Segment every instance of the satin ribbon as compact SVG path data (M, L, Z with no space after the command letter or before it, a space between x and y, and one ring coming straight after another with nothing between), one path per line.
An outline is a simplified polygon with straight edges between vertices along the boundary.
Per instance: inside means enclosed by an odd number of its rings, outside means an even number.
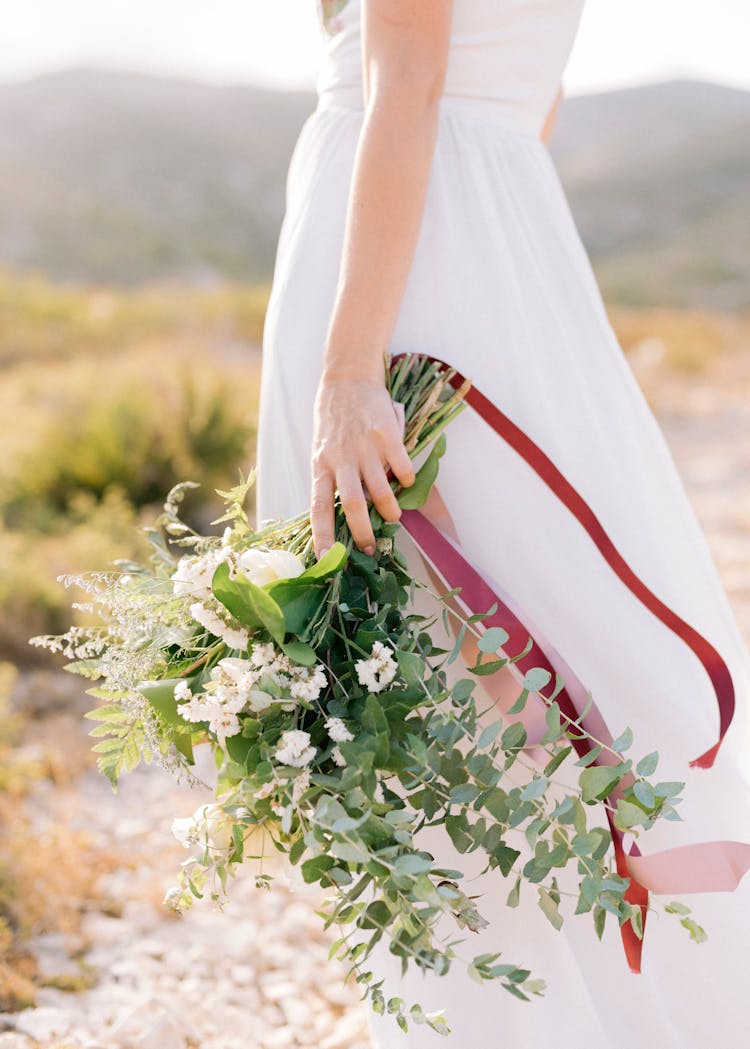
M515 664L521 672L539 666L551 673L551 681L539 692L542 696L564 683L555 696L563 715L579 722L586 732L608 746L614 741L601 713L570 666L494 581L470 561L456 540L451 539L420 510L403 510L401 522L427 560L451 588L460 587L459 599L471 613L484 613L497 604L496 612L482 621L485 627L499 626L510 635L504 651L530 649ZM720 718L718 742L689 764L706 769L711 766L732 719L735 706L734 688L729 669L714 647L659 599L630 568L587 503L538 445L473 385L466 396L467 403L525 460L586 530L613 571L644 605L690 647L706 670L716 693ZM618 873L631 880L624 898L641 908L644 933L650 892L687 893L734 890L750 866L750 843L715 841L669 849L643 857L634 842L626 850L623 833L614 824L611 808L617 800L617 791L608 797L606 813L612 836ZM631 972L641 972L643 942L629 921L620 927L623 946ZM604 748L593 764L612 764L620 760ZM581 758L592 748L587 739L570 741ZM466 381L457 371L449 380L455 389ZM453 367L431 355L419 355L444 368ZM405 354L394 355L394 362ZM632 775L620 789L632 781Z

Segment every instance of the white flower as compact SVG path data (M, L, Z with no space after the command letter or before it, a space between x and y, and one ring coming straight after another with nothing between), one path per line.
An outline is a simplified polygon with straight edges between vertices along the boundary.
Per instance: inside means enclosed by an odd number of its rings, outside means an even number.
M370 692L375 693L379 692L392 682L397 673L398 667L390 648L377 640L372 646L370 658L357 660L355 664L355 669L359 683L365 686Z
M240 733L242 726L236 713L224 707L212 713L209 719L209 729L215 733L221 745L225 746L226 738L234 736Z
M221 616L214 610L199 601L190 606L190 614L193 619L211 633L220 638L232 649L243 650L247 649L250 638L248 631L243 628L236 628L229 626Z
M334 762L337 766L342 767L346 765L346 760L343 755L338 745L337 745L332 749L331 756Z
M163 904L170 910L179 910L179 902L182 897L182 889L178 886L172 886L165 894L163 901Z
M180 704L178 711L181 717L185 720L191 723L195 723L208 721L217 707L216 703L205 694L201 694L197 696L193 696L187 701Z
M294 667L293 671L296 678L290 686L290 694L295 698L309 702L313 702L319 698L321 692L328 685L325 669L322 664L318 664L313 667Z
M199 599L204 599L212 595L212 589L211 585L214 572L220 563L224 561L231 552L228 548L222 547L211 551L199 557L193 556L183 556L179 561L176 569L171 578L173 582L173 591L176 596L192 596Z
M189 701L192 697L192 693L187 683L183 678L176 683L174 691L174 697L176 701Z
M305 570L304 564L299 557L287 550L281 549L263 549L259 547L251 547L239 556L238 563L240 569L254 585L262 586L278 579L291 578L298 576Z
M309 769L305 768L294 780L292 791L292 805L297 806L301 798L310 786L311 778Z
M293 767L301 768L309 764L315 756L316 748L310 745L311 739L310 734L302 730L289 730L282 734L281 741L274 756L279 763Z
M225 625L220 636L229 648L237 650L246 650L248 645L250 636L247 630L243 628L235 628Z
M253 645L250 651L250 660L255 667L264 668L273 662L277 655L277 651L272 642L258 642Z
M341 718L331 717L326 720L325 725L326 729L331 740L336 743L352 741L355 737L349 730Z
M231 822L222 808L215 804L207 804L199 807L189 818L175 818L172 822L172 832L176 839L187 848L196 844L214 851L226 852L232 843Z

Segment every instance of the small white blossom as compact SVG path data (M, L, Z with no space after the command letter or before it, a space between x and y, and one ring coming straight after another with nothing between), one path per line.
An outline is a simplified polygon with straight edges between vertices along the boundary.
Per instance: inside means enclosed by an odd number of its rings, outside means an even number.
M231 551L225 547L221 547L198 557L194 556L185 556L181 558L174 573L170 576L173 583L173 591L176 596L191 596L201 600L212 597L212 579L218 565L228 558Z
M300 800L309 787L311 780L310 770L306 767L294 780L292 791L292 803L295 807L299 804Z
M375 693L379 692L392 682L396 676L398 668L391 649L379 641L375 641L372 647L370 658L357 660L355 664L355 669L359 683L365 686L370 692Z
M221 745L225 746L226 738L234 736L240 733L242 726L236 713L224 707L212 713L212 715L209 720L209 729L215 733Z
M327 685L327 678L322 663L310 668L303 667L293 668L297 679L290 685L290 692L293 697L308 702L313 702L319 698L320 694Z
M250 653L250 660L255 667L264 668L273 662L277 654L276 650L272 642L260 642L253 644Z
M170 910L179 910L179 902L182 897L182 889L178 886L173 886L167 890L163 899L163 904Z
M220 638L232 649L241 650L246 650L250 639L248 631L242 628L236 628L231 626L213 609L200 602L195 602L190 607L190 614L193 619L211 633Z
M330 738L334 743L347 742L351 741L355 738L342 719L335 717L331 717L326 720L325 725L327 731Z
M193 696L186 702L181 703L178 708L180 716L185 720L191 723L195 723L209 721L213 712L217 709L217 705L206 694L201 694L197 696Z
M178 702L183 701L189 701L192 697L192 693L187 683L183 678L176 683L174 691L174 697Z
M342 767L346 765L346 760L343 755L338 744L332 749L331 756L334 762L337 766Z
M236 628L225 625L223 630L220 636L229 648L237 650L246 650L250 639L248 631L242 628Z
M281 741L274 756L279 763L293 767L301 768L309 764L315 756L316 748L310 745L311 739L310 734L302 730L289 730L282 734Z

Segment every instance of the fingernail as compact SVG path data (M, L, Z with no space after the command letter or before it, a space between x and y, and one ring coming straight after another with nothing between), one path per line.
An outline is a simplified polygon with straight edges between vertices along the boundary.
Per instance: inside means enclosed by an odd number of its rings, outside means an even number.
M375 553L375 546L371 544L364 548L364 553L369 556L373 556Z
M324 546L317 555L317 559L319 560L327 553L330 548L329 546Z

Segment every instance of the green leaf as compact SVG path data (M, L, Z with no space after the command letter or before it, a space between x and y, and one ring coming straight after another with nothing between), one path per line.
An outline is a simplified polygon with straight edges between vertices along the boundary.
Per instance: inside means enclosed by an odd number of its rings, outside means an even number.
M507 666L507 659L495 659L480 664L478 663L473 666L468 668L470 671L478 676L489 676L497 672Z
M639 780L633 786L633 793L640 803L650 810L656 806L656 797L655 792L651 784L644 780Z
M672 901L664 908L667 913L673 913L683 915L687 915L691 913L691 908L682 902Z
M189 732L191 726L180 716L177 702L174 698L174 690L181 678L161 681L145 682L138 685L138 690L148 701L165 723Z
M398 856L394 862L394 870L399 875L406 875L415 876L427 872L431 869L433 861L431 857L423 854L410 853Z
M575 763L578 766L585 767L590 765L597 760L603 749L601 744L598 744L593 747Z
M340 542L335 542L321 558L298 576L288 580L280 580L270 583L267 587L270 592L282 583L290 583L301 585L313 581L319 582L343 570L347 561L347 551L345 545Z
M519 876L509 894L506 901L506 905L511 908L514 908L518 907L520 900L521 877Z
M523 787L520 793L521 799L525 801L535 800L541 797L544 793L549 785L548 780L544 777L539 777L532 780Z
M396 650L396 658L401 676L406 684L410 686L420 686L427 675L427 669L424 660L417 653L400 650Z
M697 943L705 942L708 938L707 934L704 929L691 918L686 917L681 920L680 924L689 931L691 940Z
M558 930L562 927L563 919L559 911L558 904L553 898L547 889L540 885L538 888L539 901L539 905L542 911L556 930Z
M296 664L304 666L313 666L317 661L317 656L315 650L309 645L301 641L293 640L280 645L281 650Z
M439 466L439 461L446 449L446 436L442 432L435 442L428 456L416 474L415 482L409 487L401 489L397 497L399 505L404 509L417 509L423 506L437 477Z
M653 774L657 767L659 758L658 751L653 751L640 760L636 766L636 771L639 776L649 776Z
M322 855L303 862L300 869L305 882L311 884L325 879L324 884L328 881L325 874L335 866L335 861L330 855Z
M521 749L525 744L527 736L526 729L520 721L510 724L504 731L501 738L500 745L504 751Z
M505 877L509 874L517 860L521 855L519 851L507 845L503 844L494 849L491 856Z
M498 721L484 728L477 742L477 749L481 750L493 743L503 726L502 721Z
M633 744L633 734L631 728L626 728L624 732L611 744L611 748L617 752L620 753L628 749Z
M568 745L555 754L544 768L544 772L545 776L551 776L559 767L572 751L572 745Z
M368 852L364 845L358 842L343 842L334 840L329 847L330 854L335 857L342 860L359 864L364 864L369 862L370 857Z
M497 627L491 627L486 630L477 643L477 648L481 651L490 654L495 652L504 644L509 640L509 635L504 629Z
M579 778L582 794L582 799L586 804L605 798L621 779L620 772L609 766L595 766L584 769Z
M284 616L279 605L267 591L251 582L246 576L240 575L231 579L229 566L224 562L217 567L212 580L212 589L215 597L243 625L252 629L260 628L266 630L277 644L283 644L286 630Z
M467 830L468 822L464 816L447 816L445 819L445 828L453 844L459 853L466 853L473 845L473 840Z
M529 669L526 673L523 680L523 687L530 692L538 692L548 684L551 679L551 674L546 669L538 667L534 667Z
M597 937L601 940L602 938L605 926L607 913L605 909L598 904L594 909L594 924Z
M616 825L619 829L624 830L642 823L648 818L640 806L619 798L614 819Z

